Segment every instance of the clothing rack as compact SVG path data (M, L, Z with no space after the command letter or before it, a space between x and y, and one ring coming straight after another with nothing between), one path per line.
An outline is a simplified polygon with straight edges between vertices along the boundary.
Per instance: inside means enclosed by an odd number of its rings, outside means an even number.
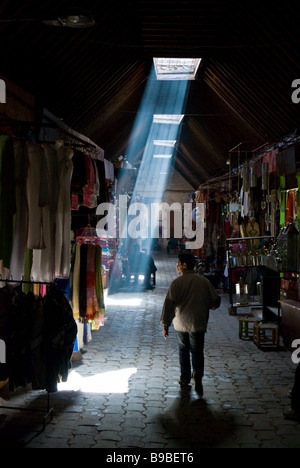
M36 413L45 413L43 417L43 430L45 429L48 418L51 421L53 417L53 410L52 406L50 409L50 395L48 391L47 393L47 405L46 410L39 409L37 408L27 408L15 406L8 406L0 405L0 411L3 409L14 410L31 412Z
M31 284L36 284L49 285L53 285L55 284L55 280L54 282L49 282L30 280L18 280L10 278L11 279L4 279L0 274L0 282L12 283Z
M65 135L68 140L69 137L70 143L75 140L75 144L80 142L90 148L95 154L101 155L101 159L104 158L104 153L103 149L99 147L99 146L84 135L76 131L67 125L62 120L58 118L47 109L45 107L43 110L43 120L41 123L41 128L49 122L53 125L54 124L58 130L59 130Z
M22 128L36 132L35 139L36 143L43 144L54 144L56 142L38 138L37 132L38 134L42 128L47 128L56 130L58 135L68 143L75 148L87 148L91 153L100 154L104 151L96 144L87 137L77 132L63 122L48 111L44 109L42 120L35 122L12 119L0 116L0 127Z
M52 420L53 416L53 409L50 405L50 395L48 391L47 393L47 403L46 410L44 410L36 408L27 408L15 406L10 406L0 405L0 412L2 410L1 409L16 410L31 412L36 413L45 413L43 417L43 430L45 429L47 420ZM21 284L34 284L53 285L56 283L54 282L47 282L24 280L2 279L0 274L0 282L8 283Z

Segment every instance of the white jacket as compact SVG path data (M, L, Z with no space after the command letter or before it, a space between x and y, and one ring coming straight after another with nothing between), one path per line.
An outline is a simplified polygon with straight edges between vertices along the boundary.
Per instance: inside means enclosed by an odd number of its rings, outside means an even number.
M206 278L195 273L194 270L185 270L181 276L177 278L171 283L164 302L161 318L161 324L165 327L169 327L173 323L175 330L183 332L206 332L209 315L209 310L218 308L220 304L220 297L210 282Z

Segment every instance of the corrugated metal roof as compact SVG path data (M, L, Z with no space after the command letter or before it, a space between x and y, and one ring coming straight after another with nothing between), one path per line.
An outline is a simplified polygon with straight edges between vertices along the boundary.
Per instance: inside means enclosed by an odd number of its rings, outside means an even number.
M226 162L230 149L243 141L243 149L250 152L267 142L272 143L299 127L300 105L293 104L291 82L300 76L300 4L291 0L258 3L246 1L163 0L105 1L87 0L78 4L93 15L96 25L89 29L70 29L46 26L37 19L47 19L56 14L62 15L70 11L73 1L25 1L7 0L1 3L0 19L9 19L14 21L0 22L1 73L36 96L40 107L44 106L74 129L88 137L104 149L108 160L125 153L151 68L153 57L202 57L198 78L190 84L183 125L176 158L176 166L194 186L227 171ZM143 151L142 146L137 152L135 162L137 166Z

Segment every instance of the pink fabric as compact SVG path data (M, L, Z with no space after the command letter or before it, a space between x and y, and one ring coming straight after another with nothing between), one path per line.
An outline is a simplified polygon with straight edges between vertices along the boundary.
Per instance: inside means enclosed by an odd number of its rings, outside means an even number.
M276 172L276 157L278 153L278 149L273 150L275 151L271 151L263 155L263 161L264 163L268 163L269 167L269 173Z

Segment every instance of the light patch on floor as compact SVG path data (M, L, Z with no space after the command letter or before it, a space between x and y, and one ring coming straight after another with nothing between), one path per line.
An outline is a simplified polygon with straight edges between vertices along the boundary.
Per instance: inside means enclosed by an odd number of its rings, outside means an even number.
M120 370L100 373L88 377L84 377L75 371L71 371L67 382L58 384L58 390L61 391L65 390L70 391L80 391L84 393L127 393L129 390L129 384L128 384L130 377L137 372L137 368L128 368Z

